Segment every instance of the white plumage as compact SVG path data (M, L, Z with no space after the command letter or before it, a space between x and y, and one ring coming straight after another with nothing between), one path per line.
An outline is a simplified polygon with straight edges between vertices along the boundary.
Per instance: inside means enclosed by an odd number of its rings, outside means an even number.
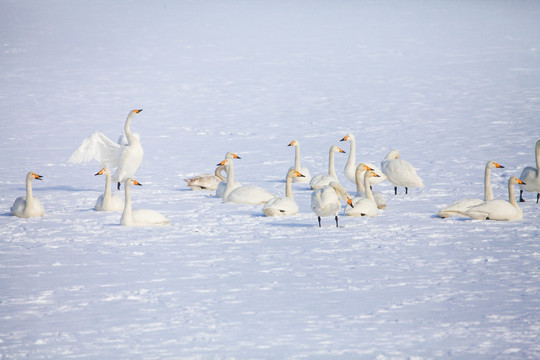
M417 175L416 171L409 162L400 158L399 150L391 150L381 163L382 172L386 175L388 179L394 186L395 194L397 194L397 187L401 186L405 187L405 193L408 194L408 188L417 187L423 188L424 186L422 179Z
M506 221L523 219L523 212L519 207L515 197L514 189L513 185L517 184L526 185L523 181L513 175L508 182L508 188L509 202L501 199L489 200L480 205L474 206L465 211L465 215L477 220L493 220Z
M526 184L520 185L520 202L524 202L523 195L523 191L530 192L537 192L537 204L540 199L540 144L540 140L537 140L535 148L535 152L536 168L529 166L525 167L521 173L520 178Z
M352 201L352 206L345 206L345 213L350 216L362 216L373 217L378 215L378 206L375 199L371 189L369 185L370 178L380 176L373 171L369 170L364 172L363 179L364 177L365 197L355 197Z
M304 176L300 177L294 177L292 178L292 182L299 183L309 183L311 180L311 176L308 168L306 167L302 167L301 165L300 150L300 144L298 140L293 140L292 142L287 145L290 146L294 146L295 148L295 159L294 166L289 168L289 172L292 168L293 169L299 172Z
M105 186L104 193L100 195L96 201L94 208L97 211L123 211L124 207L124 200L119 196L111 194L111 173L108 168L104 168L94 175L105 175Z
M328 172L329 173L317 175L311 179L310 185L313 190L317 189L330 184L331 182L335 182L339 183L339 181L336 172L335 173L334 156L335 152L346 153L342 149L334 145L330 147L329 153Z
M144 152L138 136L130 131L131 121L135 114L141 113L142 109L130 111L126 119L124 127L124 134L127 141L127 145L123 145L112 141L103 134L99 132L94 133L84 140L77 150L71 156L67 162L76 163L88 162L92 160L98 161L102 167L106 167L116 170L112 177L114 181L118 182L118 187L128 178L134 176L142 161Z
M39 217L44 215L44 208L39 199L33 196L32 187L32 180L36 179L38 180L42 180L42 176L37 174L33 172L29 172L26 177L26 197L18 197L14 202L10 210L12 215L24 218Z
M480 205L489 200L493 200L493 194L490 180L491 174L491 170L495 168L503 168L505 167L494 161L488 161L485 168L484 179L484 200L476 198L468 198L459 200L444 208L437 214L443 218L449 217L453 215L463 215L466 210L474 206Z
M338 214L341 207L340 198L346 201L350 206L354 206L351 201L351 197L339 183L335 182L332 182L328 185L326 185L313 191L311 198L311 207L317 216L319 227L321 227L321 217L324 217L334 215L337 228L338 226Z
M126 226L162 226L170 224L170 220L158 212L153 210L145 209L141 209L133 210L131 202L131 193L130 189L132 185L136 185L141 186L142 184L133 179L129 178L124 182L125 190L125 204L121 219L119 224Z
M266 202L262 209L263 213L267 216L280 216L293 215L298 213L299 208L294 198L292 190L292 181L296 178L303 177L304 175L294 169L289 169L286 179L286 184L285 197L276 197L271 199Z
M356 172L357 168L356 161L356 143L355 138L353 134L349 133L339 141L350 141L350 149L348 159L345 166L344 171L345 176L350 182L356 183ZM370 169L376 172L380 176L376 177L372 177L370 180L370 185L375 185L380 183L386 180L386 176L378 168L373 165L369 163L365 163ZM361 183L363 183L363 173L362 175Z
M234 188L234 166L231 158L222 161L219 165L225 165L227 174L227 182L225 191L223 197L223 202L230 202L242 204L250 204L252 205L265 203L276 196L259 187L255 186L241 186Z

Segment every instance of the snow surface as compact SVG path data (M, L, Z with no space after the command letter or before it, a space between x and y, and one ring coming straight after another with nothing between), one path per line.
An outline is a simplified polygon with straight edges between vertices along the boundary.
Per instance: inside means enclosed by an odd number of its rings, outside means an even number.
M534 162L534 144L540 137L540 1L242 1L61 1L0 0L0 185L0 353L3 359L414 359L539 359L540 351L540 206L534 202L535 194L525 193L524 220L512 222L481 222L464 218L438 219L435 212L463 197L482 197L483 170L488 159L500 162L506 169L492 171L495 198L507 198L507 179ZM286 145L295 138L301 141L302 163L315 175L326 171L328 148L335 143L348 152L349 143L338 143L349 131L357 137L357 160L377 164L394 148L417 169L427 187L396 195L387 181L376 188L386 196L388 207L372 219L340 217L340 229L325 217L321 229L309 207L310 192L306 184L293 184L300 212L296 217L264 218L260 206L227 205L207 192L190 192L182 178L212 171L228 150L243 157L235 165L236 180L283 195L286 170L293 164L294 150ZM157 209L173 221L169 227L133 228L118 226L120 214L96 212L91 209L104 187L97 163L75 165L65 162L85 137L97 130L116 140L130 109L143 108L131 126L139 134L146 154L136 177L144 186L133 189L134 208ZM24 195L24 178L30 169L45 177L32 185L47 210L44 218L22 219L8 215L15 197ZM336 167L342 183L353 194L355 186L342 175L347 154L336 154Z

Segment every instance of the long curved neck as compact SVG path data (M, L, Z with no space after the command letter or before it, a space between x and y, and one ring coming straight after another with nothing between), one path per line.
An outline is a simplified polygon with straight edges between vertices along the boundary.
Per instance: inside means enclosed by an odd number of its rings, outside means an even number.
M226 178L221 175L221 172L225 170L225 166L221 166L223 165L217 167L214 174L222 181L226 181Z
M127 181L125 185L124 183L125 193L125 204L121 220L121 223L126 224L128 224L132 222L132 206L131 202L130 185L127 185Z
M352 137L349 138L350 144L350 150L348 160L346 164L346 167L354 167L356 162L356 150L355 139Z
M289 198L293 198L292 187L292 176L287 176L286 183L285 196Z
M540 173L540 141L537 141L536 148L535 147L536 164L536 168Z
M300 153L300 144L297 142L295 145L295 169L298 171L300 171L301 166Z
M491 168L487 165L485 169L484 186L484 201L493 200L494 198L493 194L490 180Z
M109 200L111 197L111 175L107 173L108 174L105 174L106 181L105 181L104 200Z
M362 175L361 177L362 171L357 170L355 173L355 180L357 188L357 193L360 193L365 192L364 179L363 181ZM363 173L365 174L365 172ZM363 176L365 177L365 175Z
M514 188L512 183L510 181L508 185L509 200L510 204L514 206L516 208L518 208L518 205L515 196Z
M130 128L131 122L132 119L135 114L135 112L130 112L126 120L124 127L124 132L128 141L129 145L130 144L134 142L136 138L135 137L132 133Z
M27 176L26 183L26 206L29 207L33 204L33 200L32 183L32 178L29 176Z
M226 165L227 178L226 189L225 194L227 194L233 190L234 182L234 167L231 161L230 163Z
M344 188L340 185L338 184L334 184L332 187L336 192L341 199L346 200L347 200L348 195Z
M364 185L365 189L366 197L372 200L374 200L374 198L369 182L370 177L369 177L366 172L364 175Z
M334 151L332 148L329 153L329 158L328 173L336 179L338 179L335 171L334 156Z

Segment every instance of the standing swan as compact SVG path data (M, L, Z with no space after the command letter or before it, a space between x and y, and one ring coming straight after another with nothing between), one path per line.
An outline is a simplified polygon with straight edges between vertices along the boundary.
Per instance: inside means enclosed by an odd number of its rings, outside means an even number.
M300 177L294 177L292 178L292 182L299 183L309 183L311 180L311 176L309 171L308 168L304 167L301 166L300 151L300 145L298 141L299 140L293 140L292 142L287 145L290 146L294 146L295 148L295 162L293 167L289 168L289 170L293 169L298 171L299 172L304 176Z
M132 210L130 187L134 185L142 186L142 184L131 178L129 178L124 182L125 190L125 204L121 219L120 224L124 226L162 226L170 224L170 220L159 213L153 210L144 209Z
M523 219L523 212L519 207L515 197L513 185L517 184L526 185L523 181L513 175L508 182L508 187L509 201L501 200L503 199L490 200L480 205L474 206L465 211L465 215L477 220L493 220L506 221Z
M350 147L349 156L346 164L344 169L344 173L347 179L352 182L356 184L356 172L357 168L356 161L356 143L355 138L353 134L349 133L339 141L350 141ZM385 180L386 180L386 176L377 168L373 165L366 163L370 169L374 171L380 176L371 178L371 185L375 185ZM363 180L360 181L363 183Z
M337 175L335 171L334 161L334 156L335 152L346 153L342 149L334 145L330 147L329 153L328 172L327 174L320 174L313 177L310 183L311 189L314 190L318 189L324 186L328 185L332 182L339 182Z
M278 216L293 215L298 213L299 208L297 204L294 199L292 191L292 183L293 179L300 177L304 177L304 175L294 169L290 169L287 175L286 180L286 184L285 197L276 197L271 199L267 201L262 210L266 216Z
M124 207L124 200L120 197L116 195L111 195L111 173L108 168L104 168L94 175L105 175L105 188L104 193L99 196L95 204L94 209L97 211L123 211Z
M364 181L365 191L366 197L357 197L352 200L352 205L345 208L345 213L350 216L362 216L373 217L378 214L378 207L369 184L370 182L370 178L379 176L374 171L368 170L370 171L365 171L364 177Z
M408 188L417 187L423 188L424 186L421 178L417 175L416 171L409 162L400 158L399 150L391 150L381 163L382 172L386 175L388 179L394 186L395 193L397 196L397 187L401 186L405 187L405 194L408 194Z
M128 178L134 176L142 161L144 153L140 142L138 136L132 133L130 127L131 121L135 114L141 113L142 109L130 110L126 119L124 127L124 134L127 139L127 145L121 145L112 141L100 132L96 132L86 138L75 152L71 156L67 162L75 163L88 162L92 160L97 160L103 167L116 168L114 175L112 176L114 181L118 182L118 190L120 187L120 183L124 182Z
M227 183L225 192L223 198L223 202L230 202L242 204L248 204L253 205L258 204L262 204L275 197L274 195L259 187L255 186L241 186L234 189L234 167L231 159L226 159L217 165L225 165L227 173Z
M532 192L537 192L537 203L539 203L540 197L540 144L540 140L537 140L535 148L535 152L536 168L529 166L523 169L520 177L527 185L520 185L520 202L526 202L523 198L523 191Z
M311 207L317 216L319 227L321 227L321 217L324 217L334 215L335 217L336 227L338 227L338 213L341 206L340 202L340 198L346 201L349 205L353 207L353 205L350 197L342 186L336 182L332 182L329 184L313 191L311 198Z
M42 180L42 176L38 175L33 172L29 172L26 177L26 197L19 197L15 200L11 209L11 213L12 215L24 218L37 217L44 215L44 208L39 199L33 196L32 191L32 187L31 183L33 179Z
M488 161L485 168L484 181L484 200L476 198L468 198L457 201L448 206L441 210L438 214L441 218L445 218L454 215L462 215L465 211L471 207L483 204L485 202L494 199L490 180L491 170L495 168L503 168L505 167L494 161Z

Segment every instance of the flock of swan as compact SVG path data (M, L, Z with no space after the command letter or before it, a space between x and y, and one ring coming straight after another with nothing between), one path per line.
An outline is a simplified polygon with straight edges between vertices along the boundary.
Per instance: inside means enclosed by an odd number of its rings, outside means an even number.
M234 160L241 157L231 152L226 153L224 160L218 163L214 174L199 175L185 180L192 190L206 190L215 191L217 197L228 203L262 205L262 213L267 216L287 216L297 214L300 209L293 196L292 183L308 183L313 191L311 197L311 208L317 217L319 228L323 217L334 216L336 226L339 227L338 216L342 206L341 201L345 202L344 213L349 216L373 217L378 215L379 209L383 209L388 205L381 193L372 188L383 181L388 181L394 185L394 194L398 194L398 187L404 187L407 195L409 188L424 187L423 181L409 162L401 158L397 150L390 151L381 163L380 169L369 163L356 164L356 146L353 134L348 134L340 140L350 142L349 156L344 171L345 177L356 185L357 193L352 198L339 182L334 163L334 154L346 152L334 144L329 150L328 172L311 177L309 170L301 165L300 144L296 139L287 145L295 147L295 162L286 175L285 196L277 196L257 186L243 185L236 181L234 175ZM97 160L102 168L96 175L105 175L105 192L99 196L93 208L97 211L123 212L119 224L126 226L161 226L170 224L170 220L157 211L145 209L132 209L131 196L131 187L141 185L134 177L142 161L144 153L138 135L131 132L131 120L143 109L136 109L129 112L124 127L124 131L116 143L97 131L86 138L68 160L72 164ZM522 218L523 214L516 200L514 185L520 185L520 202L524 202L523 191L537 193L537 204L540 199L540 139L535 146L536 167L531 166L525 167L519 178L513 175L508 182L508 201L494 198L490 181L492 169L505 167L494 161L487 161L484 178L484 199L462 199L442 209L438 214L442 218L458 215L480 220L517 220ZM30 171L26 177L26 197L18 197L11 208L12 215L24 218L44 216L44 205L32 194L32 180L42 180L42 176ZM114 180L118 189L124 184L125 199L111 193L111 185ZM113 174L110 169L116 169Z

